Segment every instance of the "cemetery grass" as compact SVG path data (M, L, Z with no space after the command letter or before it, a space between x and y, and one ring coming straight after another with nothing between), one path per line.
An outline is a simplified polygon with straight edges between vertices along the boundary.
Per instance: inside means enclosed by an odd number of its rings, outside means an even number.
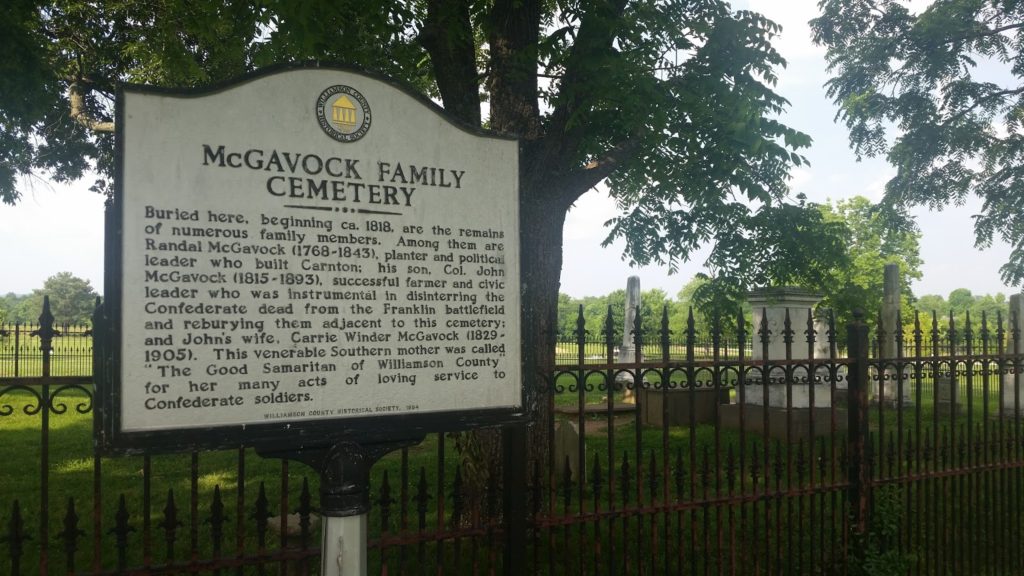
M211 506L217 489L224 507L222 555L227 558L237 555L237 475L238 451L202 452L198 457L197 518L191 518L191 454L156 455L151 457L151 532L152 564L157 565L167 562L165 532L162 527L169 491L173 490L178 522L173 557L179 560L191 557L190 530L196 527L199 558L209 558L212 552ZM54 401L68 408L65 413L49 415L49 535L50 565L60 571L64 568L64 550L61 538L69 502L73 500L79 528L86 534L77 542L76 567L80 570L93 564L93 478L92 413L79 414L77 407L88 408L89 398L79 391L64 391ZM6 536L16 500L19 506L25 533L30 537L21 563L23 575L38 571L38 546L41 511L41 429L35 396L23 391L9 389L0 398L0 409L11 408L11 413L0 418L0 533L0 539ZM128 566L140 566L143 562L143 456L101 458L102 566L109 569L117 565L116 537L108 532L114 527L120 498L123 494L133 530L128 536ZM258 549L254 517L255 503L262 482L272 516L281 514L281 460L261 458L248 448L245 452L244 554L255 555ZM408 448L410 528L415 529L417 520L413 499L422 466L426 472L431 496L436 496L437 474L436 456L438 439L432 434L419 445ZM290 461L287 512L297 512L305 479L315 508L318 500L318 475L301 463ZM393 498L398 501L401 457L397 451L374 466L371 479L372 498L377 500L383 476L387 470ZM445 481L449 492L458 457L450 455L446 460ZM432 500L425 520L428 527L437 526L437 504ZM380 514L371 514L370 539L380 536ZM266 550L275 551L280 543L275 531L267 530ZM307 544L313 547L319 546L319 531L312 532ZM392 505L392 532L398 521L398 505ZM4 553L0 557L0 574L9 568Z
M592 341L584 344L584 364L603 364L608 363L608 354L607 345L603 342ZM579 361L577 343L560 343L556 345L555 350L556 364L564 366L569 365L577 365ZM660 360L664 359L664 350L660 344L653 343L642 345L642 358ZM687 346L683 344L670 344L668 351L669 362L684 362L687 357ZM699 359L713 359L713 347L705 344L699 344L694 349L695 357ZM739 348L735 346L723 346L718 349L720 358L737 359L739 352ZM612 362L618 362L618 356L613 353ZM749 359L750 351L746 350Z
M237 451L203 453L199 457L197 518L190 517L190 454L151 456L151 561L155 566L168 561L162 527L168 491L173 490L179 522L173 558L182 559L191 556L189 531L195 526L199 558L209 557L212 552L211 506L215 489L219 489L226 516L222 554L228 557L236 555ZM72 498L85 536L79 541L76 563L78 569L92 565L93 503L92 413L78 413L88 405L87 396L68 390L57 397L58 404L68 407L63 414L51 414L49 430L49 523L51 567L63 568L63 551L59 537L68 503ZM8 463L0 471L0 525L6 528L17 500L27 533L38 541L41 500L40 490L41 432L34 396L18 391L8 391L0 400L13 409L11 414L0 418L4 441L0 446L0 462ZM143 457L137 457L101 458L102 478L101 565L108 570L116 566L117 550L115 537L107 532L114 526L119 498L124 495L132 531L128 536L128 566L143 565ZM279 514L281 461L263 460L248 449L245 460L245 555L258 552L252 513L260 483L264 485L272 514ZM425 471L431 497L423 523L428 529L449 526L449 518L438 522L436 496L438 439L434 435L408 451L408 530L417 531L418 520L413 499L421 468ZM485 562L483 547L467 547L458 553L460 539L371 553L371 562L395 562L399 554L405 555L406 566L416 565L422 555L432 564L463 565L467 562ZM318 487L316 475L301 464L292 461L289 468L288 513L298 509L303 479L307 479L315 505ZM372 470L373 499L377 499L383 474L387 470L393 498L398 499L401 456L397 453L386 457ZM451 483L459 457L450 449L445 463L446 507L450 514ZM660 430L643 429L641 453L646 454L660 450ZM556 514L572 513L578 503L565 503L556 493L545 496ZM627 425L618 436L615 449L620 455L634 446L632 430ZM23 574L36 572L38 556L30 542L22 562ZM371 539L381 535L380 514L371 514ZM599 437L588 438L588 452L602 452L604 444ZM700 446L711 441L711 429L703 426L698 432ZM686 441L685 430L672 430L672 444ZM275 550L280 543L272 532L268 532L267 550ZM397 506L392 507L391 533L397 529ZM316 547L320 537L315 530L307 544ZM583 539L591 525L574 537Z
M51 354L50 371L52 376L88 376L92 374L92 338L72 336L65 338L54 339L54 348ZM43 370L42 353L38 348L38 341L34 336L29 343L22 342L16 355L12 336L0 337L0 377L14 377L16 369L19 377L41 377Z
M989 383L990 396L987 402L982 401L982 382L975 383L969 409L967 399L961 395L955 417L947 404L935 404L931 382L923 381L920 396L912 388L911 403L899 406L872 404L868 407L869 451L880 458L875 470L876 477L895 476L923 465L919 460L932 458L938 466L942 451L936 448L936 438L941 446L951 441L958 445L946 447L951 459L957 454L977 450L989 453L996 439L1024 438L1024 416L1015 418L1005 410L1001 419L996 376L991 376ZM608 412L600 411L584 415L585 445L588 471L597 457L606 477L609 458L613 456L618 467L626 457L634 471L638 460L646 470L654 460L656 470L661 470L666 459L672 476L682 453L682 467L700 466L705 454L709 454L713 464L704 471L715 485L727 483L729 452L737 459L732 466L738 469L741 437L738 430L699 424L692 429L688 426L653 427L640 425L634 411L613 416L612 424L615 428L612 447L608 445ZM802 457L806 463L804 475L792 480L794 486L809 480L811 462L821 460L823 453L829 461L825 482L841 482L846 473L844 455L848 435L840 429L835 437L818 437L811 443L799 443L787 448L784 441L769 439L767 447L760 433L747 431L745 446L747 477L735 479L738 491L751 487L751 458L762 460L766 449L773 460L779 452L794 461ZM556 387L554 406L577 408L580 397L575 375L563 375ZM591 374L588 380L590 387L584 390L585 403L601 407L608 406L604 374ZM839 422L848 418L845 404L838 402L835 416ZM579 415L559 413L555 418L579 424ZM563 463L556 463L556 481L562 483ZM657 374L649 374L648 383L657 385ZM623 392L614 391L615 404L620 403ZM820 469L815 469L816 477L821 481ZM701 474L699 468L685 473ZM584 493L589 494L592 487L587 486ZM691 447L697 452L690 458ZM730 392L735 402L734 387ZM969 438L973 446L965 445Z
M67 411L50 415L49 520L51 566L63 567L63 549L59 538L69 499L73 498L81 529L87 534L79 541L76 563L79 569L92 564L93 500L92 413L79 414L78 405L88 406L88 397L72 390L61 393L55 401ZM656 494L661 494L663 464L668 458L670 483L677 465L677 450L681 448L686 477L683 499L690 498L691 475L699 491L728 490L727 454L731 448L738 455L739 431L716 430L707 424L696 427L692 439L688 427L671 427L668 431L669 452L663 449L663 430L643 426L638 438L633 414L616 427L611 451L618 467L627 457L634 472L638 459L647 471L653 454L658 486ZM14 501L18 500L27 533L33 538L27 549L33 550L39 534L41 433L34 395L10 389L0 399L0 409L9 404L12 414L0 417L0 429L4 439L0 449L0 530L6 532ZM115 537L107 533L113 526L120 495L124 494L134 532L129 534L128 565L142 565L142 457L102 458L102 566L112 568L117 557ZM168 489L173 491L180 521L175 548L175 559L190 557L190 455L160 455L151 458L152 563L166 562L164 531L157 526L163 521ZM225 511L223 556L236 554L237 451L203 453L199 457L197 536L200 557L208 557L212 548L209 518L215 488L219 488ZM272 515L280 513L281 463L277 460L264 460L247 449L245 483L245 548L247 556L257 551L253 510L260 483L264 484ZM423 522L428 529L449 525L449 519L437 520L438 438L433 435L408 451L408 530L417 531L418 519L413 499L421 468L425 470L431 498ZM544 496L544 509L557 514L579 511L578 488L569 477L570 498L564 498L564 479L557 474L542 481L550 488ZM315 507L318 488L316 475L300 463L292 462L289 469L288 512L297 510L304 477L308 480ZM384 471L388 473L393 498L398 499L402 458L398 452L383 459L372 472L373 499L377 500ZM606 430L588 432L585 441L589 468L597 457L607 478L609 449ZM871 429L896 430L900 423L895 410L870 408ZM450 440L443 468L447 514L451 509L451 486L458 457ZM949 415L934 416L928 388L918 409L925 431L937 420L940 427L953 423ZM433 562L463 562L450 556L455 552L450 543L425 546ZM569 547L577 538L587 542L594 530L611 528L608 523L569 529L578 533L563 541ZM572 378L563 380L564 392L556 394L555 404L577 404L579 392L568 392ZM765 447L757 434L748 433L747 458L763 453ZM29 553L22 560L23 574L35 573L38 554ZM584 392L587 402L601 402L606 392L599 390L594 380L594 390ZM735 480L734 491L752 490L748 461L747 477ZM591 509L595 502L591 484L585 483L583 509ZM380 514L371 514L371 539L381 535ZM910 410L903 416L902 431L913 430L916 412ZM611 498L622 503L623 494L609 495L605 486L600 498L604 508ZM975 402L973 423L983 425L983 408ZM398 505L392 506L391 533L397 529ZM686 519L704 522L703 512L693 510ZM268 531L267 549L276 549L279 541ZM559 530L546 531L557 547ZM390 548L381 554L392 559L399 552ZM961 411L956 425L965 426L967 416ZM320 541L315 531L308 541L312 547ZM417 546L408 546L405 553L417 556ZM874 436L876 453L885 451ZM698 449L690 460L691 441ZM705 453L712 457L703 471ZM588 420L607 420L602 413ZM990 415L998 412L997 406L989 405ZM714 466L716 445L721 456ZM844 475L844 466L839 465L837 474ZM381 552L370 556L380 562ZM668 491L676 497L674 484ZM839 447L846 439L836 438ZM602 381L602 374L590 376Z

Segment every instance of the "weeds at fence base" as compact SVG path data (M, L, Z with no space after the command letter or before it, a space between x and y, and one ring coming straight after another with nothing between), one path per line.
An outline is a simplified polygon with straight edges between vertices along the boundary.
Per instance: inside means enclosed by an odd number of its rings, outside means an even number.
M873 492L874 505L867 534L853 534L849 559L849 576L901 576L907 574L915 558L913 554L902 551L896 545L904 518L901 505L903 496L897 487L884 487Z

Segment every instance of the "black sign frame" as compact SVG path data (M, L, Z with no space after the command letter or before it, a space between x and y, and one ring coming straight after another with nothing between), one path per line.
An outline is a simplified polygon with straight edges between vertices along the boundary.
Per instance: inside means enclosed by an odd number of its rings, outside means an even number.
M400 442L435 432L463 431L478 428L528 423L536 411L538 393L530 384L533 374L522 351L530 344L531 336L523 333L520 340L521 405L502 408L421 412L291 421L277 420L268 423L224 425L148 431L121 431L121 424L121 368L122 284L123 272L122 249L124 214L123 204L124 138L124 96L126 91L189 97L199 97L226 90L262 77L300 69L323 69L361 75L384 83L407 94L460 130L478 136L509 140L517 139L466 125L401 81L351 66L318 62L307 62L266 67L212 86L193 89L177 89L128 84L119 86L116 98L114 193L105 214L105 301L97 315L94 330L95 433L94 442L99 453L106 456L230 449L244 446L267 452L300 450L353 442L366 445ZM520 322L525 325L525 306L520 307ZM519 221L520 243L524 236Z

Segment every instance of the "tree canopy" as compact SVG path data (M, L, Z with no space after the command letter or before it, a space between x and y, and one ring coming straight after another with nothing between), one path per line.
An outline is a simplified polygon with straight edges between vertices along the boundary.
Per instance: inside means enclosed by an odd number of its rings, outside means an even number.
M846 230L844 237L848 259L846 265L834 268L816 282L815 289L824 295L822 305L835 311L837 319L844 322L852 319L853 310L861 308L869 319L875 319L882 306L884 290L884 269L887 264L898 264L900 272L900 293L905 320L909 318L913 296L910 286L911 281L921 279L922 260L919 255L919 232L890 227L866 197L856 197L818 206L827 221L842 223Z
M778 207L785 199L788 166L804 162L798 151L811 140L774 119L787 102L771 89L783 60L770 44L779 27L754 12L733 11L721 0L646 2L611 0L592 3L519 1L375 2L336 1L243 3L231 2L88 3L75 0L41 2L19 0L6 4L0 46L6 55L0 82L0 137L5 156L0 181L0 196L9 203L18 199L17 177L41 171L59 180L77 178L90 166L102 174L96 188L106 189L111 168L110 134L87 130L112 121L112 92L119 82L196 87L223 80L268 63L311 59L332 60L381 71L406 81L442 102L447 111L466 122L524 139L524 193L562 214L580 194L607 178L623 212L612 227L612 237L625 237L631 259L675 265L703 243L715 241L717 230L745 231L753 238L764 232L754 219L760 206ZM728 246L714 257L724 265L736 257Z
M972 323L972 330L976 337L980 336L983 318L990 336L995 334L1000 323L1006 334L1012 333L1008 298L1003 293L975 295L967 288L959 288L950 292L948 299L938 295L930 294L921 296L914 304L914 309L920 312L919 317L925 340L931 337L933 327L941 338L946 339L949 335L950 318L955 322L957 340L962 342L968 317Z
M807 250L818 250L830 253L831 266L808 266L801 268L777 270L771 278L771 285L793 284L822 294L821 307L832 309L840 323L852 320L854 310L860 308L870 318L875 318L882 305L884 286L884 269L887 264L898 264L901 275L901 299L906 313L910 314L913 297L910 287L911 280L920 279L922 261L919 255L919 232L891 228L866 197L857 196L849 199L823 204L808 204L816 213L818 244L809 243ZM726 276L712 276L700 274L684 286L677 297L682 305L677 307L674 323L680 326L687 313L686 308L693 306L698 329L708 333L714 316L722 318L727 325L733 324L738 310L745 309L749 320L749 306L746 302L746 294L738 289L742 284Z
M520 139L520 211L524 333L534 335L533 344L523 351L525 366L552 366L565 215L582 194L605 181L621 213L609 223L609 241L625 239L625 256L635 264L661 263L674 268L703 246L712 245L708 266L736 291L801 274L815 275L834 266L834 235L817 209L788 197L789 168L806 162L800 152L811 139L776 119L788 102L773 90L783 59L771 44L780 27L754 11L734 11L725 0L550 0L335 0L240 2L232 0L92 3L79 0L13 0L0 7L0 156L0 198L11 203L19 197L18 179L38 173L60 180L79 178L90 167L100 174L95 189L107 192L112 168L113 95L124 82L173 87L203 87L273 63L329 61L382 72L439 101L447 113L463 123Z
M894 0L822 0L820 17L812 21L815 42L827 47L827 58L832 77L826 85L849 132L850 144L859 156L885 155L898 172L887 184L883 205L907 226L906 209L917 204L935 208L962 204L971 193L978 196L984 205L975 219L976 245L987 248L997 236L1012 246L1010 260L1000 269L1003 280L1015 286L1024 281L1024 110L1024 51L1024 3L992 0L937 0L915 13L907 2Z
M13 323L36 323L41 315L44 295L50 297L51 312L58 324L77 324L82 325L91 324L96 299L98 295L88 280L79 278L68 272L61 272L47 278L42 287L34 290L31 294L21 295L10 293L0 298L0 322Z

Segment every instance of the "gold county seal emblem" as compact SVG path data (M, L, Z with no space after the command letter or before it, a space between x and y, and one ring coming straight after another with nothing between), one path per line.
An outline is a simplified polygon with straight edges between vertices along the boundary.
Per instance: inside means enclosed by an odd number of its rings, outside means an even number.
M333 85L324 90L317 99L316 112L318 122L323 131L333 139L343 142L353 142L363 137L370 128L372 116L368 102L362 94L350 86L342 85Z

